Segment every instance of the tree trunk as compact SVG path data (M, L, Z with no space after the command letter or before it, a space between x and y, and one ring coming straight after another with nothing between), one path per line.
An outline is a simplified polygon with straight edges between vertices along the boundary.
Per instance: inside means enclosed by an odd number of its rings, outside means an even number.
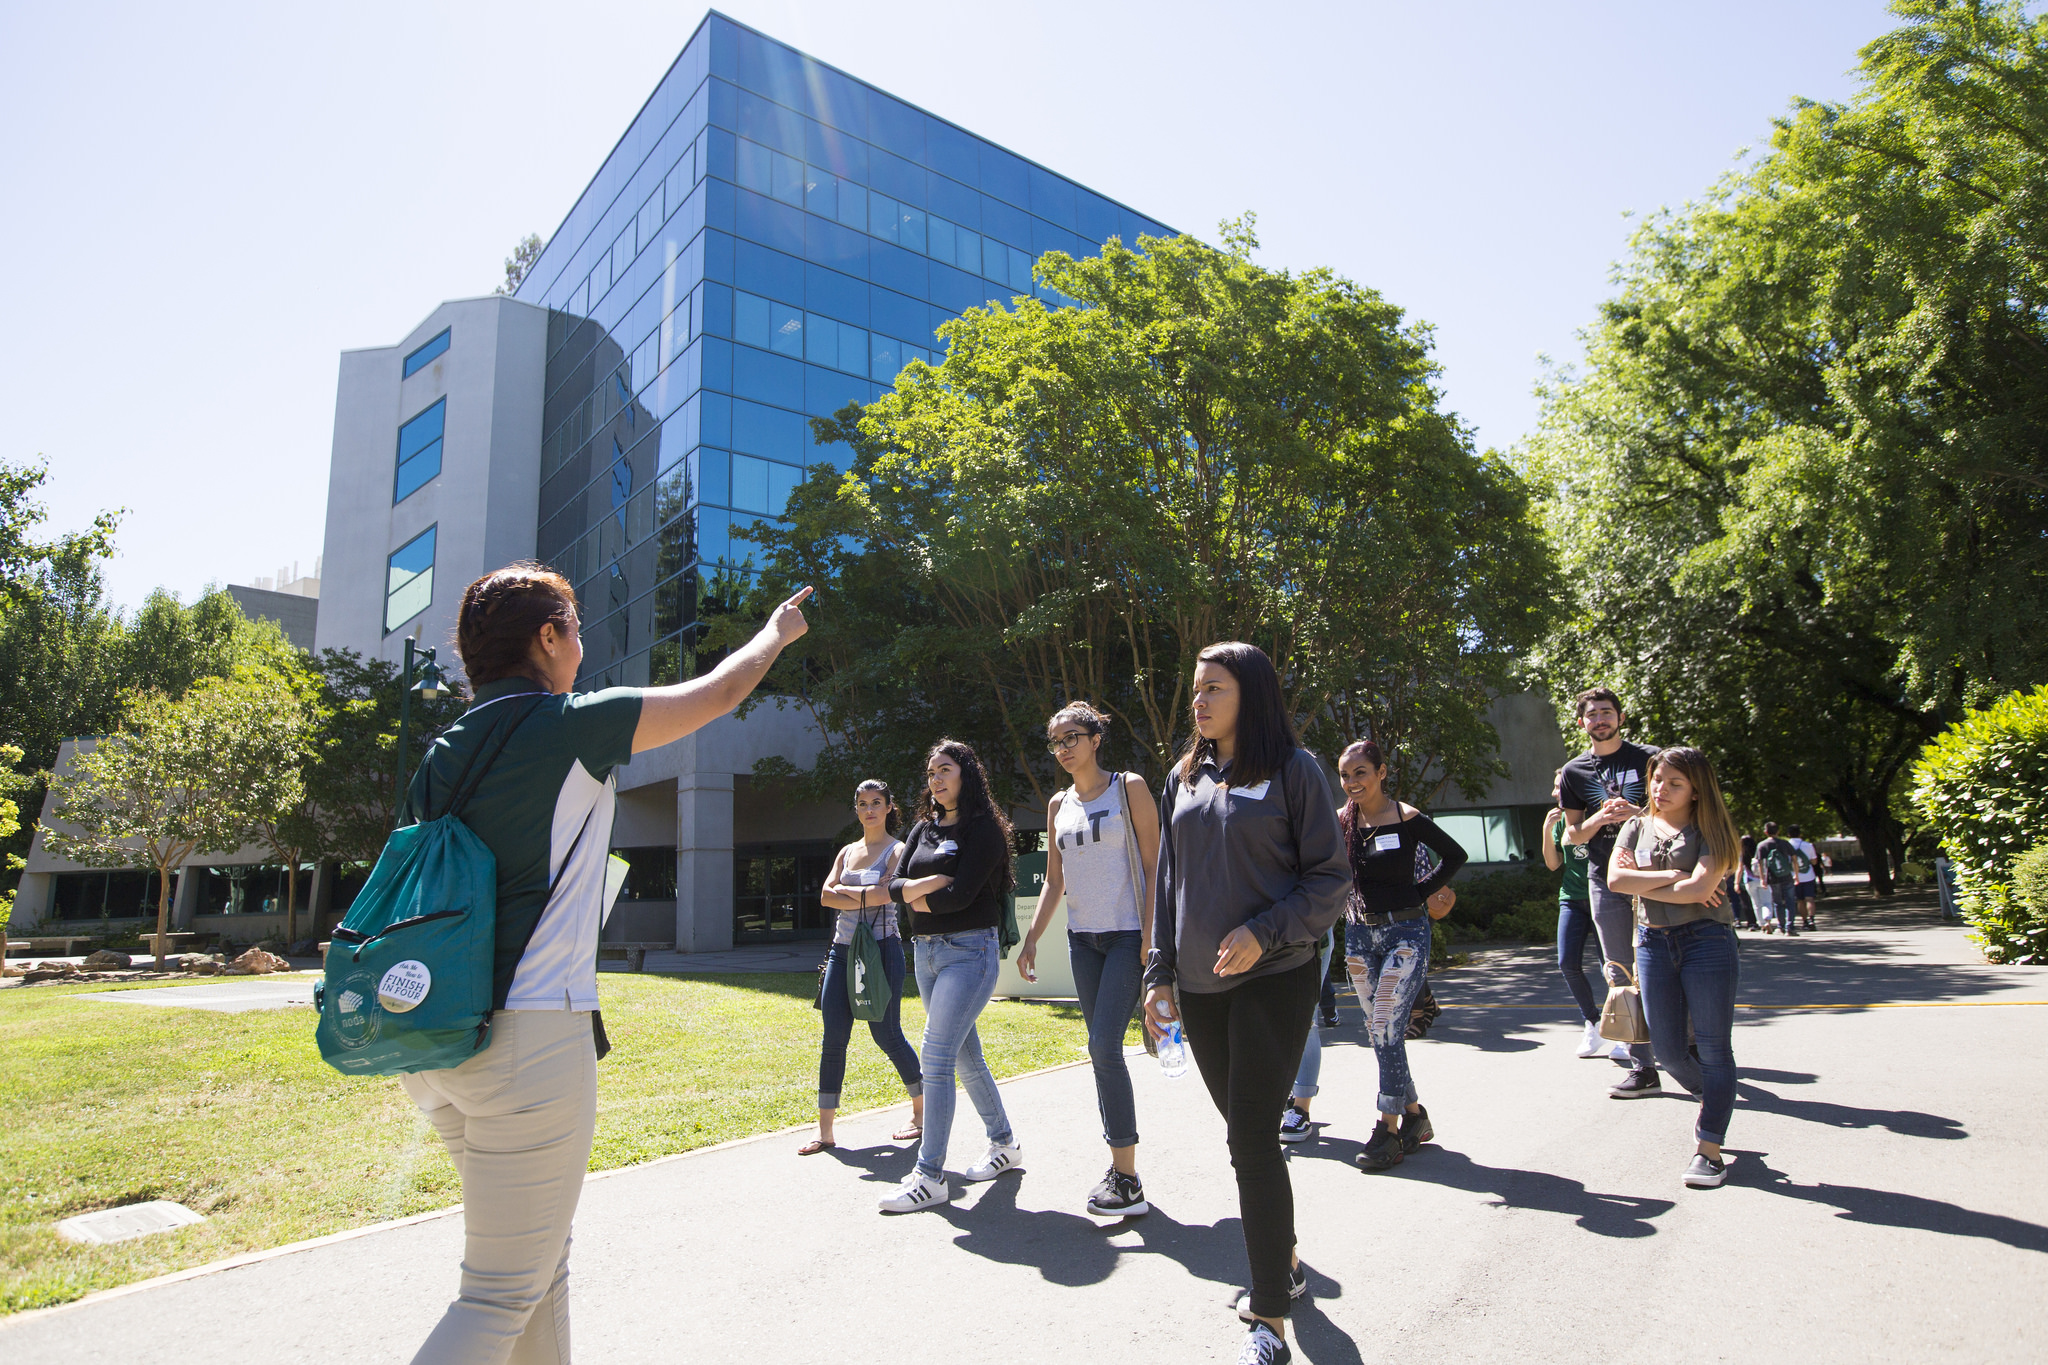
M166 970L165 936L168 931L168 919L171 905L170 868L166 865L159 865L157 869L160 884L158 920L154 946L157 970L162 971Z
M297 941L296 926L296 887L298 866L295 855L287 862L288 883L286 936L284 946L288 954L293 944Z
M1893 894L1894 887L1887 831L1881 823L1868 826L1860 822L1851 826L1851 833L1855 836L1866 861L1872 890L1875 895L1886 896Z

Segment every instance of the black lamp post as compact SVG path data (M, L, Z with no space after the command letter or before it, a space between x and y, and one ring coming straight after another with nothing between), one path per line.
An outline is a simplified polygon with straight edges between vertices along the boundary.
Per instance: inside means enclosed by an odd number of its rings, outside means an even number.
M435 701L445 689L444 679L436 661L435 648L418 651L414 637L404 639L401 679L401 699L397 751L397 784L394 806L394 822L401 817L409 774L408 757L411 695L417 691L423 701Z

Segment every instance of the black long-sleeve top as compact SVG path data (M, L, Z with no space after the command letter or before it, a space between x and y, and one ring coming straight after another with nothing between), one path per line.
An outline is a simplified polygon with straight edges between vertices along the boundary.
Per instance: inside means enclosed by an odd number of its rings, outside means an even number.
M1003 884L1007 850L1002 829L987 816L971 816L950 827L919 820L904 838L905 851L888 889L893 902L904 904L903 889L905 883L937 874L953 877L952 885L925 898L928 912L911 911L912 935L949 934L974 929L1000 927L1008 888Z
M1365 914L1386 915L1415 909L1446 884L1470 857L1464 848L1423 813L1417 812L1400 821L1368 826L1359 821L1349 805L1338 815L1348 849L1353 885L1347 913L1354 920ZM1441 863L1429 877L1419 883L1415 879L1417 846L1427 846L1436 853Z

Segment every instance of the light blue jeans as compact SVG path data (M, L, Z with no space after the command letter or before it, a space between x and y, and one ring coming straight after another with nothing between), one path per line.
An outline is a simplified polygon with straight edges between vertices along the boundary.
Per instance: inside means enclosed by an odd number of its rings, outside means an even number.
M1321 1058L1320 1024L1312 1019L1304 1047L1303 1054L1291 1092L1292 1098L1311 1098L1318 1094ZM1322 941L1318 957L1319 964L1324 974L1322 979L1327 981L1330 958L1333 954L1337 929L1333 929Z
M989 928L915 938L915 974L927 1016L920 1058L925 1108L917 1171L928 1178L941 1180L956 1106L955 1071L984 1123L990 1143L1009 1145L1014 1139L996 1083L981 1051L975 1024L998 980L999 962L997 930Z

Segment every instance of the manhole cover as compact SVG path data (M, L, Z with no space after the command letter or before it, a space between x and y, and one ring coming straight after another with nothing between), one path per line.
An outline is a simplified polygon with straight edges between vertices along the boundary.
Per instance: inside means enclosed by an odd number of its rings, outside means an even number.
M205 1217L176 1202L157 1200L95 1212L63 1220L57 1226L59 1233L70 1241L88 1244L105 1244L119 1242L203 1221Z

